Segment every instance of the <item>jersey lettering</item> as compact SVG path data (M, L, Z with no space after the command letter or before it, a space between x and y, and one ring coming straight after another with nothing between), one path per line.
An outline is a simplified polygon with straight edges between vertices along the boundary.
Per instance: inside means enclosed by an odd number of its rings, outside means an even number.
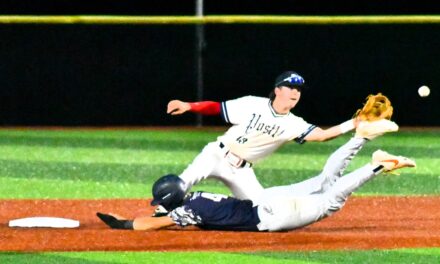
M250 131L254 130L257 131L261 131L264 133L262 134L267 134L273 137L274 138L275 136L279 136L283 134L284 130L279 133L277 132L280 130L280 126L275 124L274 125L266 124L262 122L260 122L261 115L259 113L258 117L257 114L253 113L245 132L247 135ZM241 142L239 143L243 143L245 142Z
M249 123L249 124L246 129L246 135L250 129L253 129L258 122L261 117L261 115L258 115L258 117L255 121L255 124L253 124L254 122L255 117L256 119L256 114L254 113L253 112L252 117Z

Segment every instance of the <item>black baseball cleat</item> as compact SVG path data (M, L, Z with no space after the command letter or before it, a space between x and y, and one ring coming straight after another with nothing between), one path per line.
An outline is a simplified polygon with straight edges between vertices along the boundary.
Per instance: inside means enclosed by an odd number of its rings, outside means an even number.
M169 212L162 206L160 205L158 205L154 211L153 215L151 216L156 217L160 217L168 215Z

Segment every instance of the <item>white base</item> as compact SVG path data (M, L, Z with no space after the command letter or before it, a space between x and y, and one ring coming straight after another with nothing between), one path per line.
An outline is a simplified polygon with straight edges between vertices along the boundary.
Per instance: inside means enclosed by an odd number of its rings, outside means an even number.
M56 217L27 217L29 218L24 218L16 219L9 221L9 227L39 227L60 228L74 228L79 227L80 224L79 221L71 219Z

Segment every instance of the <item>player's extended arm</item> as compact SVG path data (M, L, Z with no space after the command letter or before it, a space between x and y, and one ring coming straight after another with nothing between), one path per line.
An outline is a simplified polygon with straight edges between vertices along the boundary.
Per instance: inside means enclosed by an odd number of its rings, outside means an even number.
M220 114L221 104L218 102L211 101L191 102L185 102L178 100L172 100L168 103L167 108L167 113L173 115L179 115L184 113L188 111L196 113L199 113L203 115L216 115Z
M317 127L310 132L304 139L307 141L326 141L332 139L353 129L357 126L357 122L355 119L351 119L339 125L331 127L327 129L324 129Z
M101 219L104 223L113 229L122 229L145 230L155 230L169 226L171 226L175 224L170 217L153 217L149 216L143 217L138 217L133 220L126 220L119 216L110 214L105 214L98 212L97 217Z
M175 224L171 218L166 216L167 217L158 217L147 216L143 217L138 217L134 219L133 225L133 229L136 230L155 230L170 226L175 225Z

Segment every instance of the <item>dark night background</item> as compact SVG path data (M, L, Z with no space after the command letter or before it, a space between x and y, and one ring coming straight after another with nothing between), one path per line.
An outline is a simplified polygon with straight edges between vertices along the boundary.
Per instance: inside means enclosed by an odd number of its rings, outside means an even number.
M0 24L0 123L5 126L49 125L72 126L104 126L189 125L195 124L196 116L191 114L171 118L164 113L168 100L176 98L188 101L197 100L195 65L195 25L36 25ZM382 92L390 97L395 107L394 121L406 126L440 126L440 64L440 24L346 25L302 25L210 24L205 26L204 71L204 99L221 101L249 94L266 96L272 88L275 77L284 70L296 70L304 76L310 88L304 95L294 112L312 123L324 126L336 124L346 120L359 108L368 94ZM204 0L205 15L222 14L273 15L374 15L397 14L404 15L439 14L439 8L431 6L431 1L312 1L222 1ZM194 15L195 1L88 1L54 1L1 1L0 15L24 14L29 15ZM416 93L421 84L431 87L431 96L422 99ZM218 117L204 117L204 125L223 124Z

